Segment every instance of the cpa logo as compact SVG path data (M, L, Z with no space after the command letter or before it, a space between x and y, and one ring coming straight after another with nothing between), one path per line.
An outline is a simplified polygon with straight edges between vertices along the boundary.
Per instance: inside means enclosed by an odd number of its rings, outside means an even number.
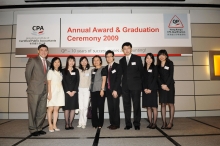
M32 35L38 35L36 36L43 35L44 34L44 30L43 26L33 26L32 29Z

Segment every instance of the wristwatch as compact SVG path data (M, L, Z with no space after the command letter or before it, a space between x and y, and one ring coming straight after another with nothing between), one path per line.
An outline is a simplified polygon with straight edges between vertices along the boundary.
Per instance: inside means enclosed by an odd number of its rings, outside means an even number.
M104 88L100 89L104 91Z

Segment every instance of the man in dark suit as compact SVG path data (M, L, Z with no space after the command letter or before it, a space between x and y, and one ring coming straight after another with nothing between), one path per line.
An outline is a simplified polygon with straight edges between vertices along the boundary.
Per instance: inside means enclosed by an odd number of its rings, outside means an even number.
M107 89L106 92L107 97L109 114L110 120L110 126L108 126L109 129L114 130L118 128L120 128L120 111L119 104L121 93L121 85L120 87L121 81L121 77L122 73L121 66L117 63L114 62L114 52L110 50L107 50L105 54L106 60L108 64L105 68L108 72L107 76L106 89Z
M142 85L142 84L143 64L141 59L142 58L136 55L132 54L131 55L132 49L132 44L129 42L125 42L122 46L122 52L123 50L125 56L119 60L122 70L122 76L123 74L122 81L122 92L124 109L126 126L124 129L128 131L131 127L132 129L131 116L131 98L133 102L134 118L133 124L135 128L135 130L140 130L141 111L140 104L140 100Z
M42 130L42 127L45 119L46 113L47 92L47 72L50 65L50 62L46 60L46 58L48 54L48 48L46 45L42 44L38 46L38 56L34 58L29 58L29 59L26 65L25 76L27 84L28 104L29 125L29 130L32 136L36 136L46 134L46 132Z

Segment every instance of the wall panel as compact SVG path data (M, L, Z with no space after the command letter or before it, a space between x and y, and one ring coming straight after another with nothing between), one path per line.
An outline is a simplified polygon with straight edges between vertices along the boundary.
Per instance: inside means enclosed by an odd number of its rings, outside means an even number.
M195 66L194 69L194 80L210 80L210 73L209 66Z
M209 65L209 53L207 52L193 52L193 64L196 65Z
M12 25L6 25L4 26L0 26L0 39L5 38L11 38L12 36Z
M218 96L197 96L195 97L197 102L196 103L196 110L213 110L220 109L220 103L219 105L220 101L220 95Z
M193 66L175 66L174 69L174 80L193 80Z
M10 68L0 68L0 82L9 82L9 76Z
M192 33L192 37L220 37L220 24L191 24Z
M27 97L26 88L27 90L27 84L25 83L10 83L10 97Z
M175 95L182 95L180 96L188 95L192 95L190 96L194 95L194 85L193 81L176 81L175 84Z
M27 99L28 98L11 98L9 101L9 112L28 112Z
M201 10L190 10L190 16L191 20L190 18L191 23L220 23L220 19L219 14L220 16L220 10L218 9L210 10L212 9L208 10L204 10L205 9Z
M220 92L219 88L220 90L219 86L220 88L219 84L220 86L220 81L195 81L195 95L212 95L219 94L220 96Z
M3 112L8 112L8 98L0 98L0 113ZM1 119L1 118L0 117L0 119Z
M15 54L11 54L11 67L26 67L26 64L28 60L28 58L17 58L16 59Z
M0 83L0 97L9 97L9 83Z
M0 54L0 67L10 67L10 54Z
M13 23L13 11L7 11L3 12L0 12L0 25L12 25Z
M2 39L4 40L0 40L0 53L10 53L11 51L11 39ZM1 30L0 33L1 35Z
M193 51L204 51L215 50L219 50L220 48L220 37L218 38L192 38Z
M11 82L26 82L25 75L25 68L11 68L11 72L10 79Z
M194 96L175 96L175 110L179 111L184 110L195 110L195 101Z

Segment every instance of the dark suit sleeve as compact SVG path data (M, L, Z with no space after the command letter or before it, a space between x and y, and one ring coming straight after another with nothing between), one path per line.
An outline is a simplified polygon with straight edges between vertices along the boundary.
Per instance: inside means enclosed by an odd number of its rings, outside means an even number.
M76 69L76 83L73 91L78 91L79 83L80 80L79 73L78 69Z
M168 67L169 65L169 74L168 78L166 82L166 85L170 85L170 84L173 80L174 70L174 66L172 61L170 61Z
M142 83L143 89L147 89L147 80L146 82L147 78L146 77L147 75L145 71L145 69L143 69Z
M63 88L65 93L68 91L70 91L68 88L66 81L66 76L64 68L62 71L63 76L62 85L63 83Z
M153 90L155 86L155 85L157 82L158 74L157 67L154 66L153 69L153 79L149 87L150 90Z
M159 85L161 86L163 84L160 77L159 70L159 66L158 65L156 66L158 74L157 79Z
M143 75L144 67L143 69L143 64L141 58L142 57L138 57L138 61L137 59L139 69L140 71L140 77L142 80Z
M34 62L33 58L29 58L29 59L26 65L25 76L27 84L28 85L30 81L32 73L34 66Z
M116 73L116 83L114 85L113 90L118 91L119 88L121 83L122 69L120 64L119 63L116 69L117 70Z

